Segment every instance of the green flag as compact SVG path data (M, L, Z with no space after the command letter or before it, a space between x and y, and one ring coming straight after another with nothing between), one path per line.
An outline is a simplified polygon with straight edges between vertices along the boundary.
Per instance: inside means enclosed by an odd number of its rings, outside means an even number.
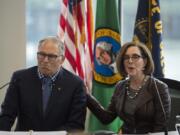
M117 0L97 0L96 17L95 35L94 58L94 70L93 75L94 79L93 84L92 93L101 104L102 104L106 109L114 92L115 88L114 86L120 79L122 79L120 75L117 72L115 63L115 59L117 54L121 47L120 42L120 33L119 12L117 4ZM116 132L118 131L122 124L122 122L119 118L115 119L112 123L108 125L104 125L92 114L90 115L89 124L89 131L92 132L99 130L110 130Z

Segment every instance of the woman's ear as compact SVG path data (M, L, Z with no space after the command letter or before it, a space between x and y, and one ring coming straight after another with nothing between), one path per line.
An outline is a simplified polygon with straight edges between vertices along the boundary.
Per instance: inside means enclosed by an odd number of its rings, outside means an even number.
M147 64L147 58L144 58L144 70Z

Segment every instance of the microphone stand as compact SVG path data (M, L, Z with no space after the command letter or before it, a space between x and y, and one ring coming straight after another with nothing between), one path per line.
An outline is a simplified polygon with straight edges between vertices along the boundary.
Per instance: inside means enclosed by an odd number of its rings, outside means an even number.
M165 128L164 135L168 135L168 131L166 126Z
M0 90L7 86L8 84L9 86L9 82L7 82L7 83L1 86L0 89Z
M165 121L164 134L164 135L168 135L167 121L165 110L163 105L161 97L156 83L154 79L153 79L155 86L156 91L160 102L161 108L162 106L162 110L164 117Z

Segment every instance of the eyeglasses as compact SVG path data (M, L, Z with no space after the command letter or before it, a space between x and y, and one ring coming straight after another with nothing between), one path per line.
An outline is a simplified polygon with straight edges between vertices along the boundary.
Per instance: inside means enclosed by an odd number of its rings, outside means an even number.
M144 57L137 54L133 54L132 56L126 55L123 57L123 59L126 63L127 62L131 59L132 62L136 62L137 61L141 58L145 58Z
M38 52L37 55L39 59L46 59L44 58L48 57L48 60L51 61L55 61L57 58L58 57L60 56L53 54L47 54L43 52Z

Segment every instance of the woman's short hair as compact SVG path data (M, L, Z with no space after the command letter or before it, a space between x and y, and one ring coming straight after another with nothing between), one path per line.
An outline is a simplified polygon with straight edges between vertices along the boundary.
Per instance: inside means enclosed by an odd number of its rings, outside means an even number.
M116 60L116 64L118 72L124 77L127 77L127 74L125 70L124 63L124 56L126 52L129 47L138 47L143 58L147 59L147 62L145 67L144 68L144 74L149 75L151 75L154 71L154 64L151 53L148 48L147 48L145 44L138 42L128 42L126 43L121 47L120 51L117 56Z

